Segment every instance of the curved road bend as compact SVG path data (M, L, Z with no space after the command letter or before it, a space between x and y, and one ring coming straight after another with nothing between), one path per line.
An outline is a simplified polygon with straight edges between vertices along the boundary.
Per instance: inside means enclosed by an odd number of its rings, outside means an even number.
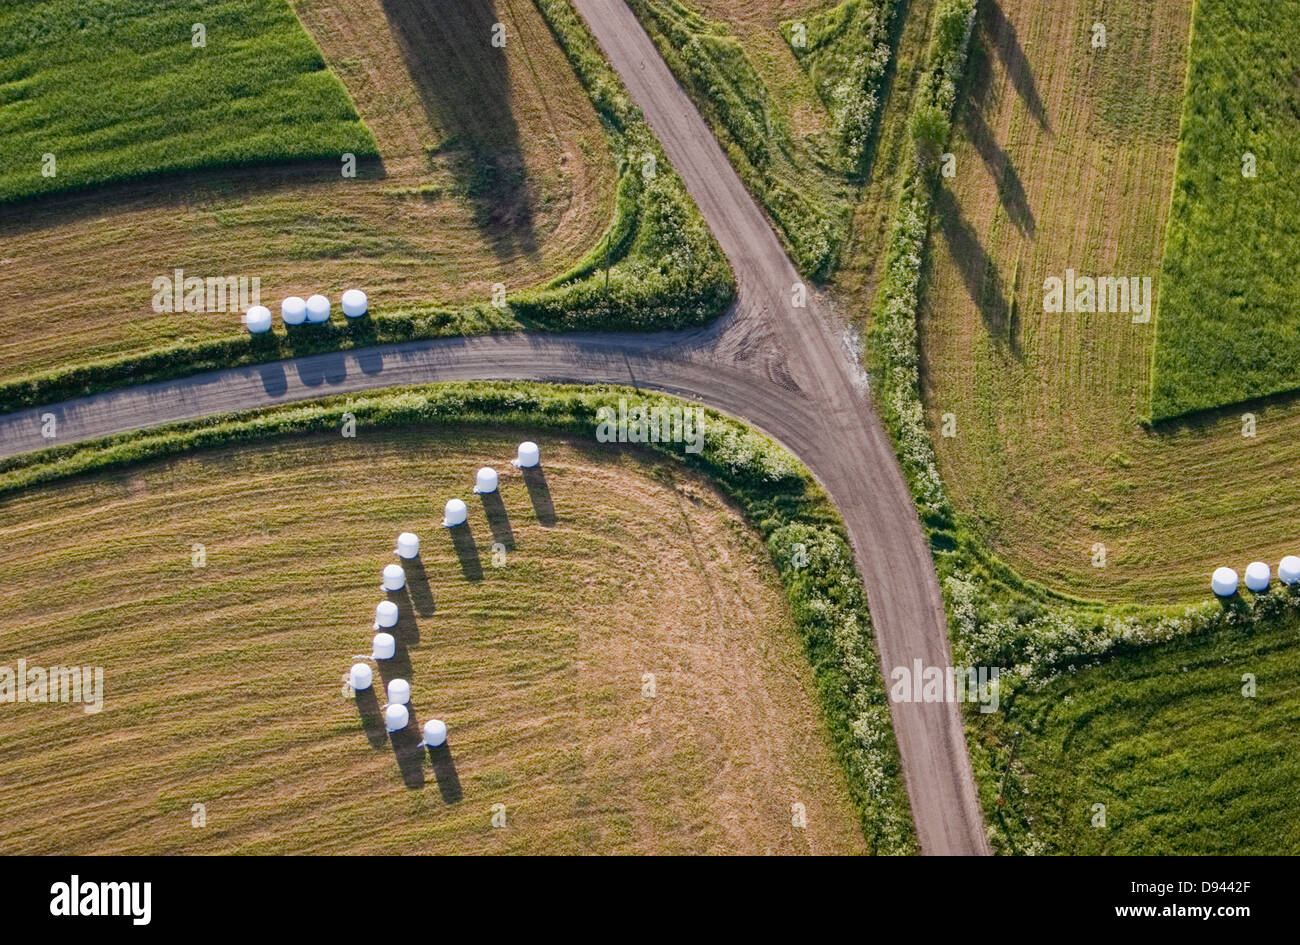
M754 424L790 448L816 475L842 514L865 587L885 673L895 666L947 666L951 663L942 600L927 544L888 437L879 421L846 333L810 294L807 309L790 308L791 287L800 277L715 139L622 0L574 0L685 182L736 271L738 300L726 316L705 328L656 334L582 333L561 336L528 333L405 343L221 371L116 391L0 417L0 458L51 445L40 436L40 414L57 415L59 444L214 414L375 388L442 381L485 379L629 384L696 398ZM907 703L890 705L920 849L925 854L985 854L989 852L957 705Z

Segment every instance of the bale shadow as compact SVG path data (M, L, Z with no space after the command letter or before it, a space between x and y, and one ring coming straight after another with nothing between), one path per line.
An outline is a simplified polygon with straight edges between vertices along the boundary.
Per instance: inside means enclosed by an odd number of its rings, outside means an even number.
M502 545L508 550L513 550L515 546L515 541L507 510L505 508L503 500L498 490L481 496L482 501L493 538L494 542Z
M448 744L444 744L436 748L430 747L428 751L431 758L435 777L441 797L446 803L453 804L463 799L463 791L454 760Z
M420 642L420 632L409 588L409 575L406 584L400 591L387 591L387 598L398 606L398 621L394 628L390 631L396 640L404 647L417 646Z
M295 366L301 382L309 388L326 384L333 385L340 383L347 377L346 357L340 352L320 355L296 362Z
M471 582L477 582L483 580L483 571L476 544L468 522L447 529L451 534L452 543L465 579Z
M435 600L427 574L421 558L417 557L413 559L402 559L402 564L406 572L407 578L406 587L409 593L409 599L416 615L420 617L429 617L435 612L436 605Z
M542 468L538 466L521 470L536 515L540 525L550 527L555 525L557 520L554 506L546 476Z
M355 357L359 368L364 375L373 376L382 373L383 367L383 354L377 350L370 348L356 352ZM366 321L370 321L367 316Z
M413 671L413 667L408 649L401 638L394 634L395 644L394 656L387 660L374 660L378 668L378 673L385 686L394 679L403 679L411 682Z
M506 49L492 45L494 26L500 21L494 0L383 0L384 13L429 122L440 134L439 153L445 154L471 207L476 222L499 257L508 258L520 251L533 256L538 250L534 219L534 201L513 108ZM506 41L520 42L518 34Z
M265 393L269 396L278 398L284 395L288 388L287 376L282 363L274 362L258 368Z
M391 740L395 756L405 785L410 789L422 789L425 784L424 759L425 755L423 741L414 722L415 713L408 704L411 720L405 728L391 734Z
M372 748L382 748L386 740L387 734L383 717L373 685L369 688L355 692L355 699L359 716L368 741Z

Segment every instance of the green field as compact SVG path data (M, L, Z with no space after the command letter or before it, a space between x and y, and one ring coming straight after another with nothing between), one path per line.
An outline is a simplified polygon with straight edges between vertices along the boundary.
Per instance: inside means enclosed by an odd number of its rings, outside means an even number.
M376 141L359 119L343 87L327 69L321 53L283 0L228 0L204 4L189 0L47 0L0 3L0 201L166 171L312 158L339 159L347 151L360 157L377 155ZM194 47L195 23L205 28L205 46Z
M987 816L1003 852L1130 855L1187 854L1300 854L1300 815L1294 800L1300 788L1300 626L1293 620L1274 627L1229 630L1151 647L1052 681L1039 691L1018 694L1006 714L976 719L971 740ZM1005 806L995 801L1015 731L1022 733L1005 789ZM1255 676L1255 696L1243 696L1243 674ZM1105 805L1105 827L1094 826L1095 804Z
M1300 262L1300 85L1300 0L1244 0L1234 3L1198 2L1194 13L1186 95L1163 268L1154 361L1151 413L1156 420L1300 387L1300 295L1294 289Z

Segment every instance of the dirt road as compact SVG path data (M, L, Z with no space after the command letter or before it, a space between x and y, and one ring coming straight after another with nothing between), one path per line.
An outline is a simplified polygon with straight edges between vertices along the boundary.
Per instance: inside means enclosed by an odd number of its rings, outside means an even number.
M41 414L54 413L60 443L180 420L339 393L406 384L473 379L610 382L660 389L698 399L751 422L789 447L819 477L844 519L865 586L886 678L894 667L951 665L942 600L928 548L888 437L878 419L847 335L811 293L806 308L792 307L792 290L800 276L704 122L622 0L574 0L677 168L736 271L738 300L727 316L700 330L649 335L595 333L560 336L520 334L412 343L229 370L119 391L0 417L0 457L52 445L41 436ZM891 708L920 847L925 854L984 854L989 853L957 705L900 703Z

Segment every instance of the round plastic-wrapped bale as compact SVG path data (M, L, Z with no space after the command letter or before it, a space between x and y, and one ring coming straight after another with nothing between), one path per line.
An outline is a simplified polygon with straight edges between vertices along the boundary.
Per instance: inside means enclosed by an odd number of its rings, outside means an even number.
M410 699L410 685L406 680L400 679L392 679L387 686L387 694L389 703L405 705L409 703Z
M1289 555L1283 557L1278 567L1278 580L1291 587L1300 583L1300 557Z
M478 470L476 477L476 483L473 491L477 494L488 494L496 492L498 488L499 478L497 473L492 467L483 467Z
M381 632L374 635L372 643L372 658L379 660L384 660L391 659L395 656L396 643L395 639L391 634Z
M1218 567L1212 575L1212 590L1218 597L1229 597L1237 593L1238 583L1238 575L1236 571L1227 567Z
M387 629L394 627L398 623L399 612L396 603L389 601L382 601L376 606L375 627Z
M295 326L303 324L307 317L307 308L305 300L296 296L291 296L282 300L280 309L282 320L286 326Z
M1261 593L1268 589L1271 579L1271 571L1267 563L1256 561L1248 565L1245 574L1245 583L1248 589L1255 593Z
M409 723L409 713L405 705L397 704L391 704L385 710L385 722L388 733L396 732L406 728Z
M418 536L416 534L408 532L403 532L398 537L397 542L397 546L394 553L400 557L410 560L418 557L420 544Z
M405 586L406 580L404 569L399 564L390 564L384 567L382 574L382 588L386 591L394 592L399 591Z
M272 322L272 313L267 307L259 305L249 307L244 318L246 328L252 334L259 334L268 332L271 328Z
M516 459L512 461L512 465L521 468L532 468L540 465L540 451L538 445L531 441L525 441L519 444Z
M453 527L461 525L465 523L467 519L467 507L464 501L459 499L450 499L445 506L444 519L442 523L444 527Z
M373 675L370 666L364 663L356 663L351 668L349 675L349 685L355 691L364 691L371 687L373 679Z
M309 297L306 302L306 308L307 320L315 325L329 321L331 304L329 300L325 295L316 294Z
M434 748L440 747L446 742L447 734L447 726L443 721L434 719L427 722L424 727L424 742L427 747Z
M368 302L366 294L362 291L357 289L349 289L342 294L341 301L341 307L345 316L349 318L357 318L365 315L368 310Z

